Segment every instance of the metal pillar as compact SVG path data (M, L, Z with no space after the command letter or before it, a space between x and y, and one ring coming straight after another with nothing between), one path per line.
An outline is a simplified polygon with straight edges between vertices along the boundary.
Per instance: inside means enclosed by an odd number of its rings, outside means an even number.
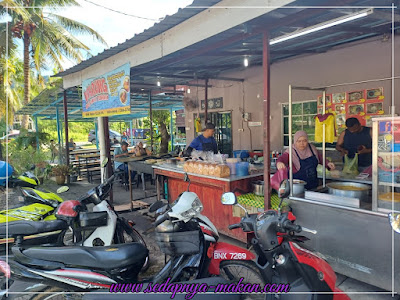
M133 146L133 133L132 135L133 131L133 122L131 119L130 124L130 134L131 146Z
M171 107L170 112L170 129L171 135L170 133L171 139L171 151L175 150L174 149L174 138L173 121L173 110Z
M288 120L289 132L289 170L290 190L290 196L293 196L293 171L292 166L293 162L292 153L293 155L292 142L292 85L289 85L289 116Z
M324 121L323 126L323 145L322 143L323 151L322 149L323 153L323 185L325 188L326 184L326 162L325 164L326 156L326 135L325 128L326 130L325 123ZM327 113L326 112L326 100L325 102L326 96L326 90L324 89L322 97L323 97L323 114Z
M69 155L68 136L68 116L67 95L66 91L65 89L63 93L64 95L63 103L64 109L64 116L65 128L66 152L66 165L69 165ZM69 184L70 182L70 178L68 174L67 179L67 183Z
M270 207L271 190L270 189L270 165L271 167L270 150L270 71L269 38L268 33L264 31L263 38L263 94L264 126L263 124L264 134L263 136L264 140L264 146L263 150L264 160L264 210Z
M59 113L58 106L56 109L56 122L57 130L58 144L60 147L61 139L61 132L60 134L61 129L60 126Z
M39 134L38 120L36 116L34 118L35 123L36 135L36 141L37 151L40 152L39 137L38 132Z
M152 99L151 90L149 93L149 107L150 123L150 136L151 146L150 150L153 151L153 125L152 108Z
M106 154L105 152L107 159L108 157L108 163L106 167L107 169L107 176L108 178L112 176L113 174L111 155L110 151L111 145L110 146L109 127L109 121L108 117L104 117L103 120L104 124L103 126L105 142ZM111 190L109 196L111 206L113 203L113 191L111 186Z
M95 136L96 144L96 148L99 149L99 145L98 130L98 124L95 120L94 124L95 122Z
M98 117L98 123L97 121L98 129L98 139L100 151L100 162L101 162L107 157L106 150L106 144L104 134L104 124L103 119L102 117ZM105 168L101 168L101 179L102 183L104 182L105 174Z
M207 123L208 107L208 79L209 78L205 79L205 111L204 115L205 113L205 118L204 123L205 121L205 127Z

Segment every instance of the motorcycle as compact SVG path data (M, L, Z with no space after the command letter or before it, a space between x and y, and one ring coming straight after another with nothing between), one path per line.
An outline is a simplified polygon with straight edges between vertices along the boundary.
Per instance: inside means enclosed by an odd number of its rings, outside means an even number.
M23 287L19 292L33 292L55 290L60 289L66 291L91 291L103 288L112 288L114 284L152 282L153 284L166 282L169 278L169 282L176 282L189 281L217 275L230 280L229 275L235 271L242 272L243 282L253 283L257 280L261 282L262 278L257 271L254 254L247 250L230 244L218 242L219 235L215 227L209 219L201 214L203 207L201 202L195 193L186 191L161 215L155 221L156 240L162 252L170 257L167 263L154 277L139 281L138 275L148 256L148 251L143 244L135 243L109 246L89 247L82 246L58 247L24 247L20 242L24 235L46 231L66 228L72 219L81 220L82 209L80 203L73 200L65 201L59 208L56 215L59 220L48 222L42 222L34 226L26 222L14 222L9 231L16 239L16 244L12 247L13 259L9 260L8 264L4 261L0 261L0 270L11 280L10 291ZM0 227L0 236L4 231ZM255 274L255 277L246 276Z
M39 181L35 175L32 172L28 171L17 177L13 175L13 169L11 165L1 161L0 163L1 175L0 186L5 187L8 180L8 186L14 188L19 187L22 195L24 198L24 205L13 209L0 211L0 223L9 222L20 220L43 221L55 220L54 211L63 200L61 197L54 193L39 187ZM57 190L57 193L65 192L67 187L62 187ZM8 177L6 178L7 173L5 171L8 167ZM31 170L32 170L36 167L33 166Z
M284 180L281 184L278 193L281 200L278 211L272 210L268 210L258 215L256 214L249 215L245 209L245 215L238 224L233 224L229 226L229 230L240 228L245 232L253 233L252 244L257 255L257 264L265 282L267 287L274 284L278 285L282 283L286 283L290 284L290 292L297 294L275 293L276 290L264 290L266 293L265 299L344 299L351 299L335 286L336 282L336 275L331 267L324 259L321 255L306 248L298 244L308 240L306 237L295 235L303 231L316 234L316 231L294 224L296 217L291 211L281 212L280 208L284 197L285 198L290 194L290 187L288 181ZM237 205L241 207L238 203L234 193L224 193L221 198L221 203L225 205Z
M0 212L0 222L2 217L4 221L8 218L8 227L12 223L18 222L18 224L25 222L23 220L37 221L41 220L46 221L56 220L56 213L68 223L69 227L60 231L42 233L26 238L25 244L30 245L38 245L46 243L51 243L58 246L80 245L89 247L102 246L107 246L113 244L120 244L130 242L138 242L147 245L140 234L133 227L135 223L118 216L114 209L106 200L112 187L114 176L112 176L104 183L90 190L78 200L63 201L59 196L60 202L52 199L48 199L36 189L32 189L26 188L22 190L27 201L37 202L41 201L46 204L36 203L11 210ZM82 211L79 215L79 220L76 220L76 211L70 212L69 208L73 202ZM13 240L5 236L0 240L0 244L12 244ZM148 256L142 269L143 273L150 265ZM5 230L6 223L0 223L0 230ZM92 211L89 212L86 205L93 204ZM67 187L62 187L57 191L61 192L65 191ZM33 206L33 211L26 211Z

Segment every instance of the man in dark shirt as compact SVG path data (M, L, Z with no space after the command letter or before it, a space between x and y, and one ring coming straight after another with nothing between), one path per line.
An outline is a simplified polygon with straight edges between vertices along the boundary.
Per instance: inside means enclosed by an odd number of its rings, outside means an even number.
M218 149L217 144L214 137L213 137L215 130L215 125L211 123L207 123L202 135L200 135L193 140L189 146L186 151L186 153L189 157L193 149L200 151L211 151L215 153L215 154L218 153Z
M371 128L362 126L357 118L350 118L346 120L346 125L347 129L341 133L339 137L336 145L336 149L341 152L343 156L348 155L351 159L358 152L358 160L359 172L368 167L372 164L372 135Z

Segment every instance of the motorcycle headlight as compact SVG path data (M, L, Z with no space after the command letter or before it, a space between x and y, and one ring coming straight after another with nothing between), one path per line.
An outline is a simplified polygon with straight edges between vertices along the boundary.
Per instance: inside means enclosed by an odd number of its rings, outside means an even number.
M180 214L184 218L191 218L195 216L200 213L203 209L203 206L199 198L196 198L192 203L192 208L191 208L186 211Z

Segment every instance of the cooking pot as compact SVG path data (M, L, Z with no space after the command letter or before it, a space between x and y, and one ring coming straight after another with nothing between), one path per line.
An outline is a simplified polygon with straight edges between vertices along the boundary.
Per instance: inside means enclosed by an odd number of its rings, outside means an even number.
M371 202L371 198L370 200L369 195L370 186L365 184L358 183L352 182L334 182L327 184L328 189L329 187L329 193L335 195L344 197L357 198L361 201L366 202Z
M255 195L260 196L264 196L264 181L254 181L253 183L252 181L253 192Z
M293 182L293 195L300 195L304 194L305 190L305 184L306 186L307 182L298 179L294 179Z

